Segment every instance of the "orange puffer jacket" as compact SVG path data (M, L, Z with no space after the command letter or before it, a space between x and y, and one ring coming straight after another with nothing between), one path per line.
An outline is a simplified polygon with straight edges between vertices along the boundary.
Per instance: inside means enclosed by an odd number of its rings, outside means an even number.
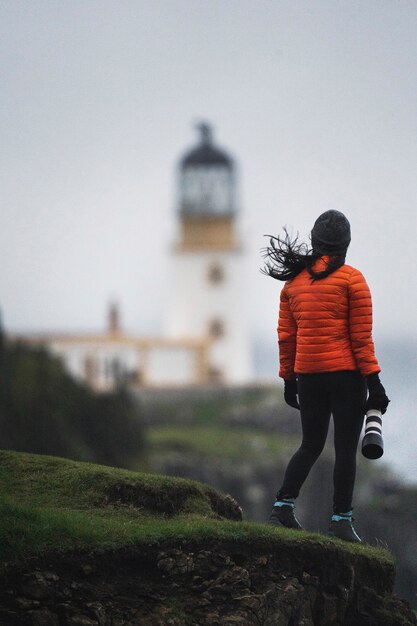
M359 370L364 376L381 371L374 353L374 346L372 338L372 306L370 290L361 272L348 265L344 265L325 278L312 282L309 274L306 269L293 279L286 282L281 292L278 328L278 338L280 357L280 366L279 375L285 379L291 379L300 373L309 373L330 372L342 370ZM328 258L323 257L314 266L314 271L322 271Z

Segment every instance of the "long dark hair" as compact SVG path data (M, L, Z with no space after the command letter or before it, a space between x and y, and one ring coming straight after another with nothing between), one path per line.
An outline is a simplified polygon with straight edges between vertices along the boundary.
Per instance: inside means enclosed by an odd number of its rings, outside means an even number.
M267 235L270 239L270 245L261 250L262 255L266 260L261 272L278 280L285 281L293 279L302 271L306 268L311 277L312 281L323 279L329 275L344 264L346 255L346 251L342 254L330 255L325 269L317 273L312 269L316 261L323 256L323 252L318 252L311 248L305 243L298 243L298 233L292 240L286 228L284 228L285 237L276 237Z

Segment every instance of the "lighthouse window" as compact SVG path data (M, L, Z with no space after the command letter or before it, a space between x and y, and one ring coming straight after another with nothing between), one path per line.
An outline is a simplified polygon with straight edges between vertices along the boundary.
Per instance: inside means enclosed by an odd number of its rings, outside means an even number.
M220 265L216 264L214 264L209 268L208 275L208 279L211 284L217 284L221 283L224 279L224 273L223 269Z
M223 336L224 336L225 332L224 324L222 320L218 319L214 319L209 322L209 333L210 337L215 338L219 338Z

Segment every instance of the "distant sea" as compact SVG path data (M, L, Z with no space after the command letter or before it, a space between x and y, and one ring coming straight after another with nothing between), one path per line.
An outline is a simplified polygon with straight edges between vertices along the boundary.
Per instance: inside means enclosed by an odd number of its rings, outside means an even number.
M374 338L376 354L382 371L380 377L382 382L391 401L383 420L384 454L382 458L371 463L387 465L404 482L417 484L417 361L416 336L393 338ZM254 342L255 365L256 378L263 381L271 381L276 380L278 385L283 383L277 376L278 364L278 355L276 337L272 332L270 341L263 336Z

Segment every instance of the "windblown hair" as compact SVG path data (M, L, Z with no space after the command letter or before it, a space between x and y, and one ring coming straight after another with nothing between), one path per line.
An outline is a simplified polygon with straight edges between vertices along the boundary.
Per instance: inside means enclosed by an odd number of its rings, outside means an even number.
M293 279L303 270L307 269L313 281L322 279L326 277L343 265L345 261L346 253L335 255L329 255L329 259L326 269L317 273L312 269L316 261L323 256L323 253L308 247L307 243L298 243L298 234L292 240L286 228L284 228L285 235L283 238L279 237L270 236L270 245L261 250L262 255L266 260L264 267L261 269L262 273L270 276L278 280L285 281Z

